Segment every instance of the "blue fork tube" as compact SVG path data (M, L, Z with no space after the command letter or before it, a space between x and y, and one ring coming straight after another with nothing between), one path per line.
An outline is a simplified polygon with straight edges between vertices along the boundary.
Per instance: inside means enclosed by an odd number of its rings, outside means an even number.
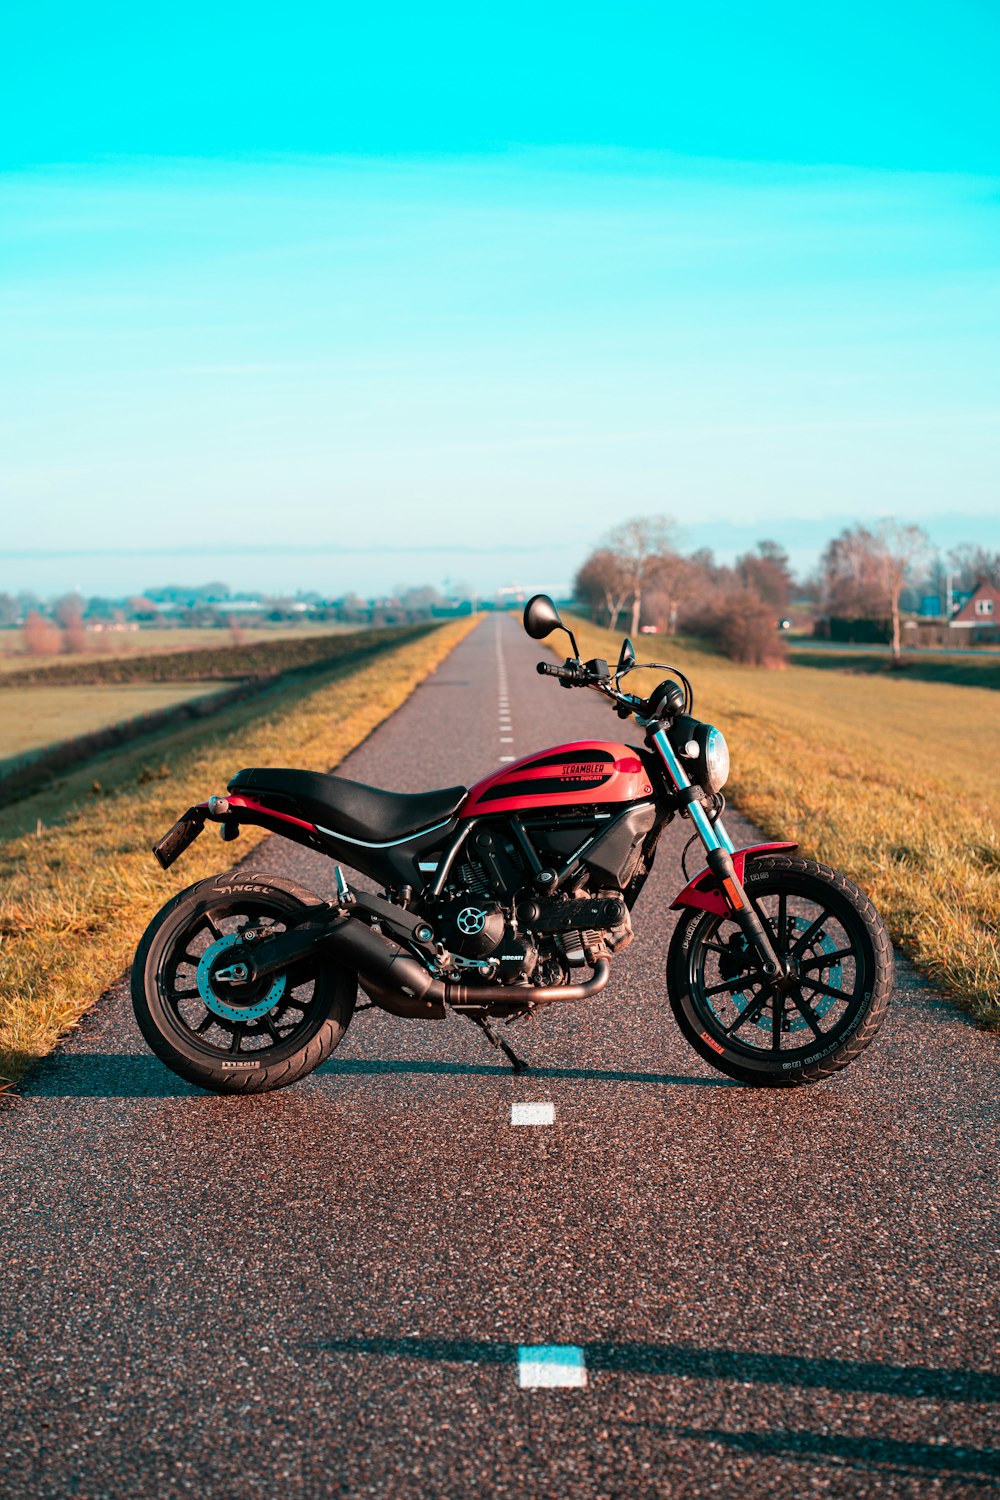
M727 890L733 916L748 942L760 958L765 975L772 979L782 975L782 964L756 912L748 900L745 891L732 863L733 844L718 821L713 824L699 802L691 801L686 809L706 849L707 862L723 889ZM663 728L654 732L653 741L678 791L686 789L691 783Z
M692 802L687 807L688 814L707 851L720 848L731 854L735 852L733 844L720 820L711 821L700 803ZM664 730L659 728L653 736L653 741L676 787L680 790L688 788L691 783Z

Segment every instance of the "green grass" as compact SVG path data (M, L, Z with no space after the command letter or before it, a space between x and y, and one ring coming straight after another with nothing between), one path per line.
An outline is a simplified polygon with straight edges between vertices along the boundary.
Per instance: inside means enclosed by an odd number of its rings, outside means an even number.
M696 695L695 713L723 728L730 745L733 769L727 795L771 837L798 840L803 852L844 871L872 896L894 939L924 971L988 1025L1000 1026L1000 700L988 689L799 667L779 672L743 667L662 637L637 643L640 660L673 660L692 677ZM583 622L573 621L584 655L616 658L620 640ZM631 679L652 686L657 679L652 672Z
M188 684L179 685L141 684L102 686L42 686L10 689L0 698L3 714L0 718L0 772L5 771L4 761L43 747L199 698L218 691L219 683Z
M896 664L887 651L873 652L814 648L798 649L793 646L789 656L793 665L812 669L881 677L894 686L897 682L918 681L1000 690L1000 653L952 657L927 653L905 653Z
M105 758L98 795L87 795L78 781L28 800L0 818L0 1074L13 1081L52 1047L125 967L148 920L172 894L245 854L263 834L249 828L233 850L206 833L168 873L161 872L149 852L152 844L189 805L223 789L236 768L251 764L289 764L322 771L337 763L391 713L477 622L468 616L400 642L386 640L374 658L335 665L325 677L276 689L266 699L236 706L231 713L150 746Z

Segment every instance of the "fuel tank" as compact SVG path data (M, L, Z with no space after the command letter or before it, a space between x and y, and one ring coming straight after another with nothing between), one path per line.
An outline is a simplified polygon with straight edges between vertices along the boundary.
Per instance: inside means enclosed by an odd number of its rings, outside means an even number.
M651 794L650 778L636 750L618 742L582 741L542 750L515 761L473 785L457 814L461 818L499 813L600 804L628 803Z

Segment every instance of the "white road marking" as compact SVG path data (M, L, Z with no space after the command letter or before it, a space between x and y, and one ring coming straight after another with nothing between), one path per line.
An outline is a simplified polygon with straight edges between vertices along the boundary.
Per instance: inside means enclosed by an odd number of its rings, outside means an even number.
M517 758L512 755L504 755L499 757L501 763L513 762Z
M511 1104L511 1124L515 1126L522 1125L550 1125L554 1123L555 1115L554 1103L550 1102L522 1102Z
M521 1389L564 1387L586 1387L587 1381L584 1352L580 1346L518 1346L518 1382Z
M511 713L509 703L507 675L500 629L499 617L495 619L495 644L498 679L498 723L501 745L513 745ZM514 759L514 756L499 756L500 763L506 763Z

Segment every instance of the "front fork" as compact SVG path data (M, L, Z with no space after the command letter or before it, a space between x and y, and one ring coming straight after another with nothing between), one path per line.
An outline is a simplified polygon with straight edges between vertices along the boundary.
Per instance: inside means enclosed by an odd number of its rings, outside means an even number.
M710 820L700 800L700 788L693 786L663 727L653 733L652 740L672 782L686 805L686 810L706 850L706 863L715 876L731 913L750 946L758 955L764 974L773 979L783 973L783 966L764 926L749 900L732 860L735 849L720 819Z

